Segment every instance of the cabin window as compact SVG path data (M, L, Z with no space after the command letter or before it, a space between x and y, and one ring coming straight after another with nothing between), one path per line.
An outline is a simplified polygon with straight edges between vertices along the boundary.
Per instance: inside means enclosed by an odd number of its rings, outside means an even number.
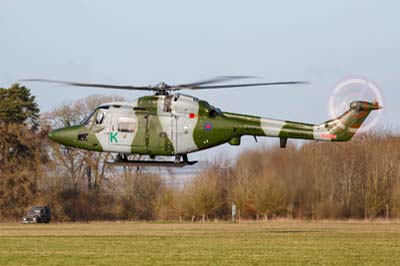
M127 133L131 133L135 132L135 119L133 118L120 117L118 121L118 131L121 132Z

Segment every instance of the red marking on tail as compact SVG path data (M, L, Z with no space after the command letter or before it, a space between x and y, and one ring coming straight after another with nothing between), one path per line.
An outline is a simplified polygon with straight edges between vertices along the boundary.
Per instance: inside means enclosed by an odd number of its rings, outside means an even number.
M321 134L321 136L320 134L321 138L332 139L337 139L337 135L335 134Z

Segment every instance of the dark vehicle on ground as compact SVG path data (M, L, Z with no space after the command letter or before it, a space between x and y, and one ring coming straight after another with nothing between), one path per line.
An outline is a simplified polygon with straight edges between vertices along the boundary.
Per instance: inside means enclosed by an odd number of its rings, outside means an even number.
M27 213L23 218L23 223L49 223L51 219L50 209L49 206L33 206Z

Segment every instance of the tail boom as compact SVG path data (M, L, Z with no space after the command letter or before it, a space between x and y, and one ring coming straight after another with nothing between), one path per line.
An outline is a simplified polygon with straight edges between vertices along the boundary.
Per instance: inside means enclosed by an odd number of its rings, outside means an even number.
M325 141L347 141L351 139L369 115L371 111L381 109L381 108L377 102L373 102L355 101L350 104L350 109L340 116L338 118L327 121L319 125L315 125L306 123L288 121L284 121L261 118L261 127L264 132L265 136L275 137L279 137L283 139L293 138L300 139L307 139Z

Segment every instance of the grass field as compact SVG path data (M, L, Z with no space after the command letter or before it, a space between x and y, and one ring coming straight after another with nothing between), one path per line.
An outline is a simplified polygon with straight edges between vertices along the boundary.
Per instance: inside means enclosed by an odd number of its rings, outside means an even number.
M110 223L77 223L38 225L0 224L0 265L162 265L363 265L400 265L400 222L311 222L285 221L250 222L234 224L221 222L217 223Z

